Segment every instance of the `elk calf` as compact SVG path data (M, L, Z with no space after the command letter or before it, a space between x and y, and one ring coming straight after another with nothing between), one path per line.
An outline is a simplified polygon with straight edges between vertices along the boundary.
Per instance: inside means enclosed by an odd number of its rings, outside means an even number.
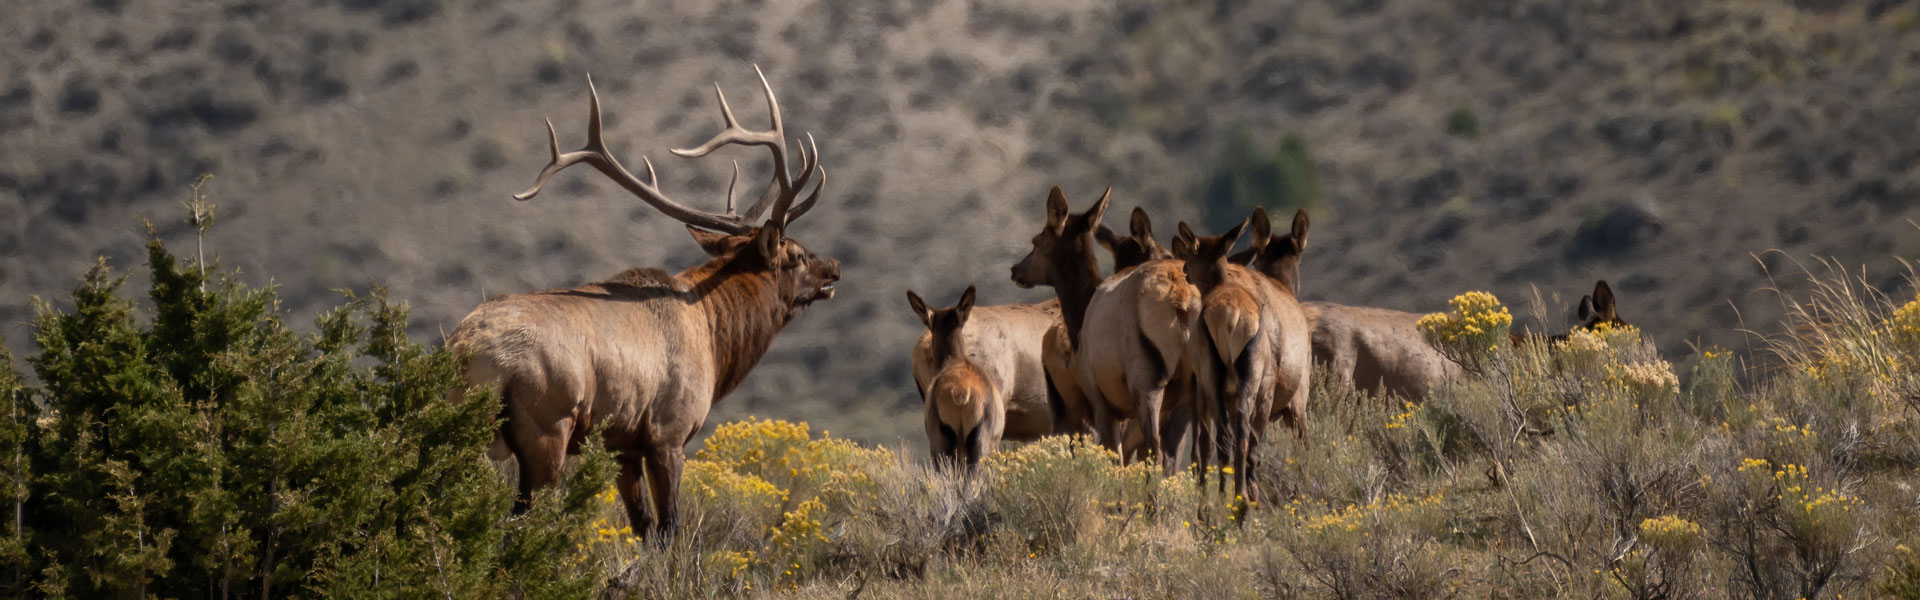
M929 329L933 375L925 393L924 413L931 453L937 464L954 463L970 474L985 456L993 452L1003 437L1007 423L1007 407L1002 389L972 357L963 330L967 327L976 297L974 287L969 286L955 305L947 308L930 308L915 292L907 291L908 301L914 312Z
M1059 416L1049 392L1044 363L1044 342L1049 328L1060 321L1059 302L1051 300L1036 304L983 305L974 307L965 329L960 332L967 358L999 389L1006 404L1004 440L1029 441L1057 432ZM912 350L911 361L916 387L924 402L938 368L935 364L936 341L934 333L930 331L922 334Z

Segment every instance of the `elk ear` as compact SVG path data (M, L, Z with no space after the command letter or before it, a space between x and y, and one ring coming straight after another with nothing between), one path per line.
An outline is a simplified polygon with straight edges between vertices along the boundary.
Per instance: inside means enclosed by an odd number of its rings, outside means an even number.
M1307 239L1309 227L1309 219L1306 210L1303 208L1297 210L1292 223L1291 236L1296 252L1303 252L1307 244Z
M1171 252L1175 258L1183 261L1192 260L1195 256L1194 247L1194 243L1191 239L1181 236L1176 236L1171 243ZM1184 229L1184 222L1182 226Z
M955 307L956 319L956 324L963 324L967 321L976 299L976 286L970 285L963 293Z
M1598 280L1596 284L1592 295L1595 314L1604 319L1617 319L1615 300L1610 288L1605 280Z
M1237 243L1243 232L1248 226L1248 221L1244 220L1218 237L1221 243L1219 251L1221 256L1227 255ZM1257 214L1264 215L1264 211Z
M1096 227L1094 234L1095 239L1109 252L1114 252L1115 245L1119 240L1118 234L1105 224L1103 223Z
M1109 205L1112 188L1108 187L1096 203L1086 211L1077 216L1073 223L1075 231L1082 232L1090 230L1102 224L1103 215Z
M784 238L782 225L768 223L760 228L756 234L754 241L756 249L769 265L778 268L784 264L784 256L780 251L782 242Z
M725 255L732 245L728 243L729 236L725 234L707 231L688 224L687 230L702 250L710 256L719 257Z
M1577 308L1577 317L1580 322L1585 323L1593 318L1595 311L1591 295L1583 295Z
M1270 241L1272 236L1271 221L1263 207L1255 207L1248 222L1251 226L1251 234L1250 247L1257 254L1263 251Z
M1153 239L1150 219L1144 208L1137 207L1131 212L1129 225L1131 235L1138 240L1149 241Z
M1187 242L1189 246L1192 246L1193 242L1197 241L1197 237L1188 224L1184 221L1180 221L1177 225L1178 234L1175 241L1177 242L1183 240Z
M907 298L910 306L916 316L922 321L924 325L930 328L932 327L932 312L927 306L921 297L911 290L907 290Z
M1060 187L1054 186L1047 199L1047 217L1046 226L1053 230L1060 230L1064 227L1070 212L1068 202Z

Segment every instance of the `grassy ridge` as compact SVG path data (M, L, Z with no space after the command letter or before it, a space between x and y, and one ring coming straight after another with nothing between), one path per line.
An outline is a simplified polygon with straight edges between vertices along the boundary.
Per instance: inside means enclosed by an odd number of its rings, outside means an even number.
M1225 498L1182 477L1163 480L1080 439L1053 438L992 456L974 482L928 469L921 450L866 449L834 438L810 438L805 424L753 420L723 425L689 465L684 507L693 526L662 553L619 535L617 501L603 495L606 535L590 547L605 557L619 588L642 597L839 596L916 598L945 595L1004 597L1441 598L1910 597L1920 589L1920 511L1914 510L1920 474L1920 352L1920 298L1896 305L1839 276L1791 306L1793 336L1774 341L1784 366L1749 383L1728 351L1708 351L1686 370L1686 386L1640 331L1625 328L1576 333L1565 343L1511 348L1505 342L1505 309L1488 295L1463 295L1455 313L1428 320L1429 336L1475 370L1470 381L1438 391L1427 403L1392 405L1328 384L1315 386L1307 439L1270 434L1255 475L1275 505L1256 507L1239 523Z

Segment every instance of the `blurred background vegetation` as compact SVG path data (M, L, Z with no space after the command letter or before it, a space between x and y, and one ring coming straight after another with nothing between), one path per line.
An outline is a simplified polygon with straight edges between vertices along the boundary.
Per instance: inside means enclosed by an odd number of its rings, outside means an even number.
M339 301L335 290L382 284L411 307L410 335L431 343L488 295L575 286L634 266L687 267L701 257L680 228L592 174L571 172L535 202L510 202L546 161L541 118L552 116L566 145L581 141L586 73L593 72L607 106L610 143L631 163L653 156L670 192L685 202L717 208L729 175L727 160L678 161L662 151L702 139L718 125L708 84L720 81L743 116L760 115L751 64L765 68L794 131L815 133L833 177L822 205L794 234L811 248L846 262L840 295L799 318L714 418L783 417L872 443L918 438L906 351L921 329L899 300L903 288L942 298L977 283L985 303L1042 300L1046 290L1018 291L1005 274L1037 227L1046 188L1062 184L1080 206L1112 184L1119 214L1143 204L1166 235L1178 219L1220 227L1255 204L1313 210L1314 231L1303 274L1306 298L1430 312L1464 289L1490 290L1514 305L1522 327L1559 330L1595 278L1611 281L1623 313L1676 359L1712 343L1749 356L1780 314L1769 274L1793 270L1784 256L1826 256L1866 268L1885 290L1903 289L1899 259L1916 257L1920 143L1903 125L1920 122L1920 6L1888 0L1633 2L1391 0L1030 2L1007 0L880 0L852 3L429 0L285 2L25 1L0 24L0 282L0 335L23 355L31 347L32 296L69 308L65 293L100 255L125 270L145 253L137 214L155 218L161 240L183 242L195 227L171 216L197 175L212 172L224 229L209 250L253 286L274 285L296 331ZM741 151L748 181L764 177L763 155Z

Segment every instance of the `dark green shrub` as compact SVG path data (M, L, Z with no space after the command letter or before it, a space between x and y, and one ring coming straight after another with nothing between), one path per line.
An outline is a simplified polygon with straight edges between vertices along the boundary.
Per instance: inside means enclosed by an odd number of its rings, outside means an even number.
M495 426L496 403L481 399L455 405L445 395L462 380L456 356L407 340L405 307L390 303L378 289L322 316L312 334L287 328L272 288L249 288L222 270L179 260L156 240L147 245L152 284L144 307L119 295L125 280L101 262L85 274L66 311L40 301L34 325L40 353L28 358L42 388L23 389L9 359L0 362L0 499L9 509L0 541L0 595L47 597L266 597L277 595L360 597L578 597L590 594L605 576L603 566L577 550L587 533L593 495L611 475L604 451L590 451L564 492L549 492L526 517L509 518L513 491L483 456Z
M1320 192L1317 171L1304 139L1295 134L1289 134L1271 151L1264 149L1245 131L1238 131L1230 138L1213 170L1202 182L1204 203L1207 209L1207 224L1211 231L1220 231L1239 223L1256 206L1266 207L1281 224L1288 223L1294 208L1311 208L1319 201Z
M1482 134L1482 125L1476 114L1470 108L1461 107L1448 114L1445 130L1450 135L1471 139L1477 139Z

